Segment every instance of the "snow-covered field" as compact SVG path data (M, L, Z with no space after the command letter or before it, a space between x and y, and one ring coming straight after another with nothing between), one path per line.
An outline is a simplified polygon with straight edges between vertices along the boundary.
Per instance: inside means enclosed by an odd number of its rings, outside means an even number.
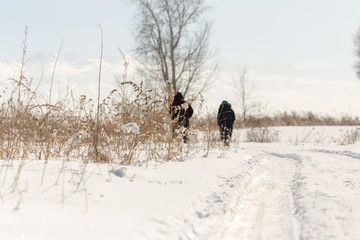
M184 161L155 162L146 167L125 166L102 164L88 164L78 161L51 160L47 165L42 185L41 183L44 161L26 161L22 169L18 185L14 189L13 184L18 168L19 161L0 160L0 240L20 239L44 240L53 239L138 239L277 239L360 239L360 143L344 144L344 139L350 128L327 127L319 128L277 128L278 141L273 143L234 143L228 148L213 149L205 158L200 150ZM240 131L234 134L240 136Z

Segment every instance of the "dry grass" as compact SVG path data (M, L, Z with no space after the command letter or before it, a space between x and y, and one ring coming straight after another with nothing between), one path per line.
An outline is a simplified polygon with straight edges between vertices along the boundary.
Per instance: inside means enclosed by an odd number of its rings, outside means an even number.
M109 162L117 159L124 164L131 164L135 154L146 152L147 159L159 159L159 143L168 144L175 141L171 136L168 108L169 104L167 100L153 100L150 96L150 92L144 90L142 84L138 85L133 82L127 81L122 83L122 87L132 94L133 98L127 98L126 102L121 101L123 92L114 89L101 103L98 108L95 100L89 99L84 95L77 99L69 92L63 100L53 105L39 103L35 93L31 98L27 95L32 92L21 86L20 102L11 98L0 107L0 126L3 130L0 134L0 159L27 159L31 158L38 159L61 158L66 157L70 158L87 159L97 162ZM174 154L168 151L166 159L171 159ZM99 157L95 156L97 150Z
M19 159L23 160L28 159L45 160L43 176L46 170L46 164L49 159L79 159L96 162L127 164L141 164L153 160L182 158L183 154L188 154L188 149L184 147L180 138L173 138L171 132L172 123L169 112L169 107L173 97L170 84L164 91L161 99L153 99L151 91L145 90L142 83L138 84L127 80L127 70L128 62L123 54L124 62L124 69L123 78L118 88L110 92L108 96L101 99L99 94L97 99L90 99L86 96L74 97L71 90L67 90L63 98L53 103L51 102L53 89L52 88L56 65L60 52L57 57L54 65L49 92L49 98L47 102L38 96L37 91L38 86L32 87L32 80L28 79L25 72L27 57L27 28L23 44L23 54L18 78L8 79L13 82L8 99L0 106L0 158L10 161ZM99 74L98 93L100 94L102 51L99 66ZM21 173L21 163L17 173ZM6 170L2 166L1 173ZM14 186L18 185L14 180Z
M262 128L253 128L249 129L246 133L246 141L251 142L269 143L278 141L278 133L276 130L265 127L260 127Z
M265 113L255 115L251 115L247 118L246 127L259 127L282 126L356 126L360 125L360 121L358 117L353 117L345 114L341 116L337 117L327 116L323 116L310 111L304 112L294 112L289 113L285 111L286 112L279 112L275 114L269 115Z
M360 141L360 129L352 129L354 130L349 130L341 131L341 137L338 144L345 145L353 144Z
M27 47L27 29L23 43L23 51L18 78L9 80L13 82L8 99L0 106L0 158L10 161L16 159L22 160L27 159L45 160L54 159L79 159L96 162L127 164L142 164L150 161L180 159L189 154L191 149L195 148L196 142L207 153L212 149L219 146L219 131L216 121L216 113L209 112L203 117L194 116L191 120L189 133L190 137L190 144L184 145L180 136L173 138L171 128L172 124L169 112L169 108L174 94L170 85L160 94L161 98L154 98L150 90L144 89L143 83L136 83L127 79L127 68L129 63L123 53L124 63L122 78L117 87L104 98L90 99L86 96L74 97L71 90L66 90L64 97L52 103L52 84L59 52L54 65L49 92L49 99L45 101L37 95L38 86L33 87L32 78L26 77ZM262 114L255 116L248 116L246 124L236 121L235 128L246 126L252 129L248 134L248 141L268 142L276 140L276 133L269 132L268 126L283 126L294 125L298 126L321 125L360 125L359 120L346 116L337 119L329 117L322 117L310 112L301 114L284 112L269 116ZM99 94L101 82L101 56L99 70ZM195 113L201 112L201 103L200 109L196 109Z

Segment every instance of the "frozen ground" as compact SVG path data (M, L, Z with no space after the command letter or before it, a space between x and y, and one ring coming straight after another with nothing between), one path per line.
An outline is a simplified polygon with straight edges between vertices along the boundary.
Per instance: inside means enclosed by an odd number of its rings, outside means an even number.
M45 172L44 184L40 185L44 163L40 161L27 161L23 168L17 189L11 186L16 175L18 161L0 161L0 239L32 239L37 240L60 239L182 239L316 239L360 239L360 144L340 145L333 140L333 144L305 143L309 136L297 134L299 141L294 140L267 144L253 143L241 143L239 148L235 143L228 149L212 150L206 158L200 153L185 161L164 162L154 163L147 167L128 167L90 164L86 165L80 162L65 162L65 168L61 171L62 161L56 160L50 161ZM286 130L292 133L298 131L293 128Z

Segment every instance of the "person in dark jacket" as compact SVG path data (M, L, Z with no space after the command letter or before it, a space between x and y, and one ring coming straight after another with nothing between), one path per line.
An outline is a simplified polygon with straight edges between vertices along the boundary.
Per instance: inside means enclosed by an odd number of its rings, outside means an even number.
M176 135L176 131L179 131L180 128L184 127L185 129L182 134L183 134L183 138L185 143L188 141L187 130L189 127L189 118L191 118L193 114L193 109L190 104L186 101L184 100L183 95L179 92L177 92L172 103L170 107L170 111L172 119L172 127L173 137L177 136Z
M235 114L231 107L231 104L224 100L219 107L217 117L218 126L220 127L220 136L222 141L223 139L226 143L227 142L229 141L232 135L233 125L236 118L235 119Z

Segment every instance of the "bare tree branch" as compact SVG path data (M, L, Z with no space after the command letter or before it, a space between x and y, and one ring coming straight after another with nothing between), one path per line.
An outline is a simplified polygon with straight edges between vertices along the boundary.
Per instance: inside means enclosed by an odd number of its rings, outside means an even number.
M204 4L204 0L132 0L138 10L136 20L135 36L136 44L135 53L141 64L140 72L145 75L146 79L154 84L153 81L160 81L162 87L166 87L166 82L170 81L174 91L181 90L184 96L189 93L196 93L204 88L195 88L201 81L206 86L208 81L203 73L204 65L210 57L209 50L208 50L211 26L208 22L203 23L202 19L203 15L208 8Z
M254 101L255 90L253 85L251 85L247 76L248 71L246 66L243 66L243 67L239 69L235 76L233 76L233 80L235 89L239 95L240 99L239 98L242 121L242 125L246 126L248 117L250 114L250 112L259 107L259 104Z

